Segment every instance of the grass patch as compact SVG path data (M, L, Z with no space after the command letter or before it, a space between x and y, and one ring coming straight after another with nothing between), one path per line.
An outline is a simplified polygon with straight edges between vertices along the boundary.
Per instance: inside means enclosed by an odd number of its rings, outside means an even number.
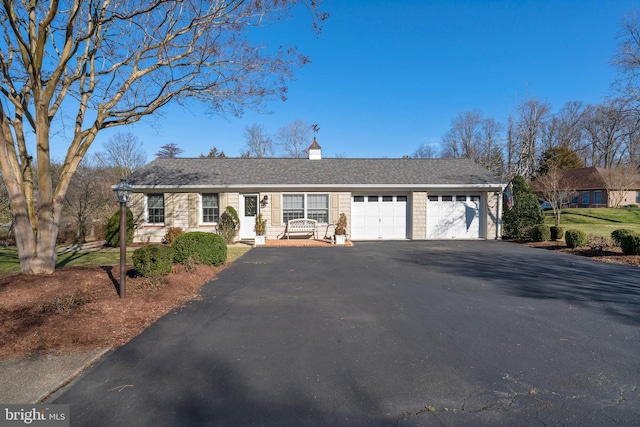
M119 248L116 250L80 251L63 253L58 255L56 268L67 266L71 267L94 266L114 266L119 264L120 256ZM0 248L0 274L16 273L20 272L19 260L16 247L10 247L8 248ZM248 251L251 247L228 247L227 258L228 263L235 261ZM132 265L133 263L131 256L134 248L127 248L127 264Z
M581 230L590 235L602 237L610 237L612 231L617 229L624 228L640 233L640 209L618 208L572 208L568 209L563 209L561 213L561 222L560 226L566 231L568 229L576 229ZM551 211L545 211L545 224L554 225L555 221Z

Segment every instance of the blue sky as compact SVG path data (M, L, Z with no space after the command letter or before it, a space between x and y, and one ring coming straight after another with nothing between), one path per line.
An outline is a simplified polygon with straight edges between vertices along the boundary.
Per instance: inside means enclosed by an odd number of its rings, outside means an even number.
M303 13L293 21L279 23L267 29L265 40L277 45L285 41L296 45L313 61L298 72L289 86L288 100L270 102L265 107L271 114L257 114L247 110L241 118L210 116L201 105L167 106L162 119L108 130L98 136L91 151L100 151L102 143L118 132L132 132L142 140L150 162L161 145L174 142L183 149L185 157L195 157L215 146L230 156L239 156L245 143L243 133L246 126L259 123L271 134L297 119L319 124L318 141L325 157L399 157L412 153L423 143L438 149L441 138L457 113L477 109L502 123L525 98L534 96L552 104L554 113L570 100L597 104L610 93L609 86L618 73L609 63L615 54L621 19L640 4L625 0L573 1L520 1L399 0L326 0L323 7L331 13L319 38L312 32L310 18Z

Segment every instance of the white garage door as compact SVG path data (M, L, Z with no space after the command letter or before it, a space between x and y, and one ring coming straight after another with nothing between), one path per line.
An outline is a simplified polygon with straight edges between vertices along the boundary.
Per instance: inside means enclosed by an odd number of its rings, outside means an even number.
M432 239L473 239L482 237L481 221L482 215L481 199L480 195L448 195L429 195L427 203L427 238Z
M387 239L407 239L407 195L361 195L352 197L352 210L351 239L356 240Z

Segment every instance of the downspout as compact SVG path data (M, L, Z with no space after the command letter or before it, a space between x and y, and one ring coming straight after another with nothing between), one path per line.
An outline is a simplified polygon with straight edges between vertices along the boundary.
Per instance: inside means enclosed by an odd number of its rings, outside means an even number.
M496 240L501 240L502 217L501 215L502 211L503 199L503 193L504 192L500 191L495 193L498 197L497 204L496 203L497 208L497 212L496 217L497 218L496 225Z

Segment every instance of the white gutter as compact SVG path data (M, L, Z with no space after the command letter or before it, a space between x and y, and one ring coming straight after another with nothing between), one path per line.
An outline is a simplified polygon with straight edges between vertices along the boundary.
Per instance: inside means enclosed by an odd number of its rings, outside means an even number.
M492 184L230 184L208 185L130 185L134 189L181 189L185 190L190 189L287 189L308 189L312 188L327 189L343 189L347 190L368 189L402 189L413 190L417 189L422 190L428 189L443 190L464 190L469 189L502 190L505 184L501 183L496 183Z

